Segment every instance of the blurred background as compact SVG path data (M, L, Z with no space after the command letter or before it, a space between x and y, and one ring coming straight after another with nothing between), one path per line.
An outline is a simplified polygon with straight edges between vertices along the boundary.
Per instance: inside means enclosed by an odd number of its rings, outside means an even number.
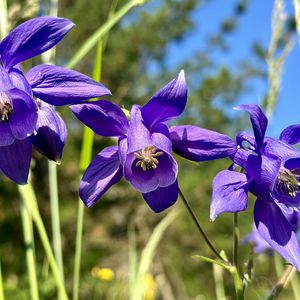
M269 135L276 137L286 125L299 122L299 96L300 58L292 1L216 0L151 0L146 5L134 9L112 29L105 40L102 67L102 83L112 91L113 95L110 100L129 110L134 103L141 105L148 101L153 93L175 77L181 69L185 70L189 91L188 103L184 113L175 124L193 124L227 134L233 138L242 129L251 129L247 115L232 110L233 106L242 103L254 103L269 107L268 113L274 112L270 120ZM131 267L129 255L136 255L138 260L156 226L173 207L164 213L154 214L143 200L141 195L124 180L117 184L113 186L95 206L85 210L85 214L80 289L80 299L128 299L128 293ZM166 229L155 251L149 270L145 299L198 299L216 299L216 282L223 283L226 299L233 299L234 291L232 277L209 264L192 258L195 254L212 256L179 198L174 206L179 209L179 215ZM68 126L68 138L61 164L58 168L59 191L64 267L67 289L71 293L74 258L79 177L79 162L83 128L66 107L58 109ZM15 184L1 175L0 190L0 238L4 289L7 299L29 299L29 292L19 208L21 202ZM176 156L179 166L179 183L188 200L217 249L224 249L228 256L232 258L232 247L233 215L223 214L213 224L209 220L209 209L211 193L211 183L216 173L229 166L230 160L201 163L192 163ZM57 47L56 65L66 65L71 57L80 47L108 18L112 5L116 5L116 10L124 5L127 1L87 0L59 0L59 16L71 19L77 25ZM254 273L246 293L246 299L261 299L277 280L273 256L253 255ZM42 215L51 238L48 185L48 165L46 159L35 152L32 164L32 178ZM31 17L47 14L50 5L48 1L23 0L8 0L10 24L11 28ZM36 237L36 248L41 299L56 299L56 290L38 236ZM252 208L254 199L250 199L249 209L239 215L241 241L250 230L253 222ZM94 48L74 69L92 76L96 52ZM242 269L252 255L252 246L240 244L240 264ZM97 136L93 148L94 156L106 146L115 142ZM41 62L38 57L24 64L24 69ZM293 299L288 287L281 295L281 299Z

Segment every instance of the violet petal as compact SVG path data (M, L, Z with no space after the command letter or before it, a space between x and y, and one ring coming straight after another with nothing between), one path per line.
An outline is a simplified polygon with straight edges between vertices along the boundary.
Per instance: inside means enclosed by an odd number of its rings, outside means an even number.
M238 212L246 210L248 205L248 195L247 197L248 185L247 177L245 174L231 171L227 170L223 170L217 174L213 181L213 188L212 199L210 209L210 218L213 222L216 219L218 215L224 212Z
M257 199L254 209L254 217L256 226L259 233L262 237L271 247L288 261L296 267L299 272L300 270L300 249L299 242L295 233L292 229L292 227L277 205L271 202L261 200Z
M177 179L172 185L165 187L159 187L155 190L151 192L142 194L144 199L150 207L154 212L158 213L168 208L173 205L176 201L178 197L178 184Z
M86 100L90 98L100 97L106 95L111 95L111 92L103 85L95 81L89 77L73 70L69 70L63 67L52 65L44 65L46 64L36 66L27 72L26 77L32 88L34 95L38 98L43 100L48 103L56 106L68 104L75 104L82 100Z
M187 99L187 90L184 73L185 72L181 71L178 76L157 92L141 109L143 118L149 127L151 128L158 123L164 122L174 118L180 115L183 111L185 107Z
M9 69L16 64L40 54L46 51L56 45L68 32L74 25L73 23L66 19L53 17L44 16L31 19L23 23L10 32L0 44L0 50L1 58L6 69Z
M260 150L263 143L266 130L268 122L267 118L259 106L255 105L241 105L234 108L237 110L244 110L248 112L250 116L250 118L252 125L256 142L258 150Z
M280 135L280 140L291 145L292 145L296 144L300 142L300 124L294 124L296 125L291 125L284 129Z
M25 184L27 183L32 153L32 144L28 138L23 140L15 140L11 145L4 147L0 147L0 169L5 175L18 184Z
M38 112L38 118L35 131L33 135L30 138L33 144L38 151L49 159L58 162L60 162L62 155L63 150L67 135L67 129L64 121L59 115L51 106L46 103L41 102L41 106Z
M26 93L18 89L14 89L9 91L9 95L13 102L13 109L14 113L10 117L9 122L11 130L13 134L16 139L24 139L32 134L35 129L36 124L37 120L37 107L35 103L31 97Z
M99 100L97 101L80 104L70 106L71 110L79 120L92 129L95 133L105 137L120 136L124 136L127 134L128 126L128 121L124 113L119 106L111 102L104 100Z
M122 178L122 167L120 163L118 151L118 146L110 146L101 151L92 161L83 176L80 186L79 194L85 205L89 207L95 204L108 189Z
M171 138L174 152L175 152L185 158L195 161L204 161L227 157L235 153L237 149L235 142L227 136L216 132L190 125L183 126L175 126L170 128Z

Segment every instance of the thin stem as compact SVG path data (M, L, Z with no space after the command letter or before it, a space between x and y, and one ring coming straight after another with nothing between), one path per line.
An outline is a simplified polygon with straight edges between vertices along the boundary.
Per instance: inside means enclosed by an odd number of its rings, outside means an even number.
M0 0L0 38L1 40L6 36L7 32L7 1L5 0Z
M112 27L120 21L130 10L136 6L138 6L142 5L148 1L145 0L132 0L127 3L112 16L112 17L108 19L106 23L99 28L93 35L91 35L78 51L72 57L67 65L68 68L72 68L77 65L88 52L109 32Z
M30 291L31 299L34 300L38 300L39 298L37 279L36 270L35 258L34 247L34 241L32 223L32 219L24 203L20 204L20 208L22 223L24 239L24 241L26 249L26 257L28 274L30 286Z
M234 238L233 247L233 263L237 268L238 270L238 244L239 236L238 219L238 213L234 213L233 222L233 240Z
M51 215L52 229L53 237L52 241L53 245L54 253L60 273L63 284L64 282L63 262L62 251L61 232L60 225L59 202L58 196L57 173L57 168L56 163L50 161L48 162L49 176L49 185L50 199Z
M53 274L54 279L60 294L62 295L62 299L67 300L68 298L65 288L63 284L57 264L53 254L47 233L40 214L38 209L36 197L34 191L30 182L26 185L18 186L20 193L25 203L27 208L30 210L33 220L35 224L47 257L51 269Z
M78 208L77 219L76 240L75 257L74 262L74 266L73 287L73 295L72 299L74 300L78 300L79 296L79 291L80 271L81 260L82 240L83 231L84 215L84 205L80 198L79 200L78 198Z
M300 288L300 283L297 271L292 277L291 282L292 287L294 296L295 298L295 300L300 300L300 293L299 286Z
M0 261L0 300L5 300L4 294L3 283L2 270L2 266Z
M225 261L224 260L219 253L212 243L210 241L208 237L202 228L199 221L198 220L187 201L180 188L179 189L179 194L193 220L198 230L212 252L216 255L217 258L223 261Z
M283 289L286 287L295 271L296 271L295 267L291 265L289 265L286 269L282 276L279 279L268 296L266 298L267 300L276 299Z
M237 300L244 300L244 293L243 288L242 281L240 277L239 273L236 267L234 266L233 266L229 268L229 270L232 275L233 276Z

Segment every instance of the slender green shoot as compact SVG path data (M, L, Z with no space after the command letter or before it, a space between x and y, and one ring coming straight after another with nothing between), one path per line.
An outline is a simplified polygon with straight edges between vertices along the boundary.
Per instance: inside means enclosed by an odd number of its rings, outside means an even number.
M2 270L2 266L0 261L0 300L5 300L4 293L3 281Z
M112 17L107 20L98 30L93 33L76 53L72 57L67 65L68 68L72 68L77 65L88 52L95 46L96 46L97 42L103 39L105 35L109 32L111 28L115 25L133 8L137 6L141 6L147 2L147 0L131 0L122 7L122 8L112 15Z
M7 34L7 23L8 19L7 12L7 4L6 0L0 0L0 39L2 40Z
M36 266L35 260L34 241L33 231L32 224L32 218L27 208L23 202L20 206L21 215L23 231L24 239L26 250L26 256L28 275L30 287L30 299L34 300L38 300L39 298L38 285L37 281Z
M62 296L62 300L67 300L68 298L57 264L54 256L52 250L47 233L40 214L37 204L35 193L32 186L30 182L26 185L19 185L18 188L27 208L30 212L38 232L40 238L51 269L53 276L55 282L59 292Z
M154 229L152 234L149 239L147 244L143 250L141 256L138 269L137 278L135 284L133 296L130 300L142 300L144 294L146 281L145 280L146 275L149 273L150 267L153 261L154 255L159 243L160 242L165 231L172 222L178 217L179 213L178 209L174 209L166 215Z

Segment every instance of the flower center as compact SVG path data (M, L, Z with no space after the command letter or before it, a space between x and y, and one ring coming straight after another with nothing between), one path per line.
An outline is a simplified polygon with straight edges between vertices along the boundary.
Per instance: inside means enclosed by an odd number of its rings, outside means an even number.
M138 157L138 162L136 163L136 167L140 167L139 166L143 169L143 171L154 169L157 168L157 164L159 163L158 159L156 157L163 155L163 152L160 151L156 153L157 149L155 146L149 146L136 152L134 152L134 155L137 159Z
M5 122L9 121L10 115L13 114L13 109L11 101L7 94L3 92L0 92L0 122Z
M277 181L276 186L279 192L283 194L287 194L292 197L296 197L297 195L300 191L300 173L297 169L293 169L291 170L280 170L278 175L277 177Z

